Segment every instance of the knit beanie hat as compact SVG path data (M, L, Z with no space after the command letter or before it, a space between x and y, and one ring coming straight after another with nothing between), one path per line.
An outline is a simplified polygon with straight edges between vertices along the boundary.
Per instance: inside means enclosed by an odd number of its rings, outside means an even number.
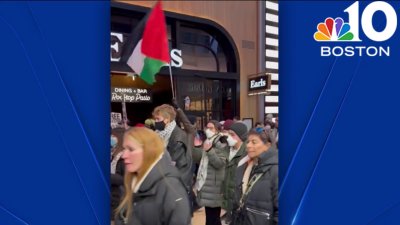
M234 121L229 119L225 121L223 125L223 129L225 130L229 130L234 122Z
M240 122L235 122L230 126L230 130L234 131L238 137L240 137L241 140L244 141L247 139L248 130L246 125L244 123Z

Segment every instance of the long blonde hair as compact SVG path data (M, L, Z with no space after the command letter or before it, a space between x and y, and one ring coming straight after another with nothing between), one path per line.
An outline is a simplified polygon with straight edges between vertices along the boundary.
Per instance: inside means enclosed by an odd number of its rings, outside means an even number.
M124 179L125 194L120 204L116 210L117 216L121 213L125 213L124 217L127 219L129 218L132 212L132 202L133 198L132 181L135 176L138 182L145 178L144 176L150 168L153 163L158 159L163 152L164 148L164 144L159 135L150 129L143 127L133 127L125 132L125 138L132 138L142 146L143 150L143 163L139 171L135 173L125 172Z

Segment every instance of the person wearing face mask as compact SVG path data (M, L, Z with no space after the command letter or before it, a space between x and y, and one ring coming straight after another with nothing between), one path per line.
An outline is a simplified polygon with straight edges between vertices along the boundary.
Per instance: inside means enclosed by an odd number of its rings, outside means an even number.
M227 132L227 141L229 148L229 155L227 158L225 169L225 176L223 184L223 203L222 207L226 212L222 218L228 225L231 220L233 205L232 207L234 197L235 185L235 172L239 162L246 154L246 145L242 142L246 141L247 135L247 127L244 123L240 122L234 122L229 128Z
M118 142L117 138L116 136L112 134L110 140L111 150L110 154L111 152L111 159L113 155L113 150L114 150Z
M166 151L169 155L172 162L174 164L181 174L183 182L186 184L187 191L189 192L192 185L192 159L191 152L188 151L188 141L187 134L177 125L175 120L176 116L176 111L172 106L167 104L163 104L155 108L153 112L153 116L155 120L154 127L157 133L163 140Z
M206 225L221 225L220 215L222 203L222 183L224 179L224 173L227 154L226 144L220 143L221 133L221 125L218 121L212 120L207 123L205 131L207 138L203 143L201 148L194 148L195 151L201 151L201 158L194 190L197 192L197 201L199 205L205 207L206 219Z

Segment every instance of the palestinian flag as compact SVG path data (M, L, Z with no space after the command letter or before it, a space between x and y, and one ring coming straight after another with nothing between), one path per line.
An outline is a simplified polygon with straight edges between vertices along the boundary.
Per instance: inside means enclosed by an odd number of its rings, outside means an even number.
M127 47L124 47L124 52L122 52L121 61L124 62L147 83L151 85L156 81L155 76L159 71L162 66L170 63L169 50L165 17L161 5L161 1L157 1L151 12L147 14L143 20L138 24L131 34L126 43Z

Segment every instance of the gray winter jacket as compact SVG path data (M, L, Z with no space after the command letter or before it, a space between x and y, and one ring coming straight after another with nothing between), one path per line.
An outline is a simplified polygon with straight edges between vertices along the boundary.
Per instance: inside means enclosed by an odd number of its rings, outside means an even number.
M227 155L228 151L226 145L216 141L211 149L204 154L207 154L209 161L208 163L206 180L202 188L197 194L197 201L200 206L213 207L222 207L222 184L224 179L224 175ZM195 147L195 151L199 152L204 150Z

